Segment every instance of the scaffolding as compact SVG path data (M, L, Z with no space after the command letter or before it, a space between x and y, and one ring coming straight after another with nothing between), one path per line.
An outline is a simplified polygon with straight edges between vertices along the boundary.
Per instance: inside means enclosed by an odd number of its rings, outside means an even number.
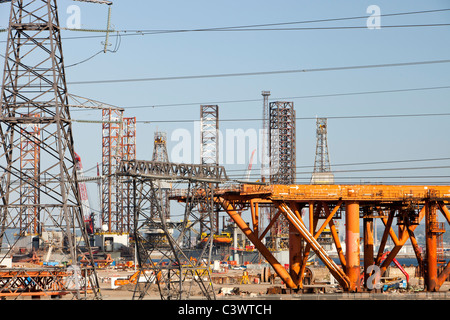
M102 184L102 212L101 223L104 231L113 232L117 232L121 229L122 203L122 195L120 185L115 175L122 157L123 117L123 111L114 109L104 109L102 112L102 175L103 179Z
M269 151L270 161L270 184L283 184L287 185L295 183L296 169L296 138L295 111L293 102L276 101L270 103L269 108L270 117L269 130L269 135L270 147ZM272 226L269 238L270 246L272 250L284 250L288 248L289 228L289 224L286 218L282 216L278 219L274 219L275 216L279 216L279 210L272 206L270 212L270 221L275 221Z
M118 232L131 234L133 232L134 222L133 220L132 185L129 180L123 180L118 182L121 189L121 215L117 229ZM137 145L136 136L136 117L123 117L123 132L121 145L122 149L122 161L131 161L136 160ZM119 177L115 176L115 179L120 179Z

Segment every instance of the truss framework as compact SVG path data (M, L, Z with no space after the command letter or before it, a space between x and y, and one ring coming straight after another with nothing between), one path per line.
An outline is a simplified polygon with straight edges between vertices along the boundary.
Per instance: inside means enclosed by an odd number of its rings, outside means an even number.
M328 148L328 144L327 135L328 131L327 118L317 118L316 123L316 152L314 166L314 170L311 179L311 184L334 184L334 176L331 171Z
M270 184L291 184L295 183L296 169L296 138L295 111L293 102L274 101L269 104L269 135L270 147L269 151L270 159ZM288 221L282 216L273 223L269 239L270 245L274 251L287 248L289 231ZM269 220L272 220L277 211L274 207L271 207Z
M121 188L115 175L122 157L123 119L123 111L115 109L102 109L103 120L102 127L102 174L103 178L102 185L102 213L101 224L107 226L109 232L118 232L121 226L122 214L122 197Z
M132 234L134 226L132 200L133 195L132 190L132 183L126 180L119 182L121 190L121 217L118 221L117 231ZM122 160L125 161L136 160L136 117L125 117L123 120L123 128L124 130L122 138Z
M200 146L200 160L201 164L205 164L218 165L219 163L219 107L216 105L201 105L200 114L201 137Z
M345 291L350 292L374 289L369 286L367 281L371 274L368 270L370 266L378 266L381 277L405 243L410 240L423 273L427 291L438 291L450 273L450 262L438 269L440 262L438 252L438 237L445 232L445 225L450 224L450 212L448 208L450 201L450 186L336 185L276 185L268 186L242 185L240 192L225 192L218 195L215 199L243 231L283 280L289 288L295 289L302 288L307 259L312 249L316 253ZM289 272L275 259L270 250L262 241L271 226L281 215L289 221L289 242L290 268ZM339 257L340 266L333 261L317 240L326 227L330 228L334 244ZM270 203L278 209L277 213L264 230L258 230L258 204ZM422 252L419 247L414 232L418 225L425 221L426 231L426 251ZM381 219L385 228L379 248L375 251L373 234L375 219ZM336 220L345 217L345 252L340 241L336 227ZM252 225L248 225L242 218L237 207L251 207ZM395 245L389 252L385 252L387 241L390 237ZM359 235L361 219L363 224L363 236ZM360 238L363 238L363 253L360 252ZM396 233L393 227L396 219L398 229ZM439 222L439 211L445 222ZM359 264L363 257L364 265Z
M211 186L226 177L225 168L208 165L192 165L150 161L123 161L117 174L132 179L133 187L134 229L134 235L140 275L146 281L137 283L133 299L143 299L152 285L157 285L162 299L187 299L197 294L192 290L197 289L206 299L215 299L215 295L211 280L210 267L212 245L215 221L214 208L214 188ZM162 181L173 179L187 183L188 187L183 195L185 203L184 214L180 222L169 221L165 215L164 204L160 193ZM201 243L200 247L195 247L191 237L192 233L200 233L199 229L207 235Z

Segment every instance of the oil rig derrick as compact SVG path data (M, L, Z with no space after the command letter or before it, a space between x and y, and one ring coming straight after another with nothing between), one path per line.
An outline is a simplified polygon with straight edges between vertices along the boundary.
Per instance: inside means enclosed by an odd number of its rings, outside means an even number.
M270 144L269 148L270 168L270 184L280 184L289 185L295 183L296 169L296 134L295 111L293 102L276 101L269 104L269 138ZM269 237L272 250L284 250L288 248L289 223L284 216L279 214L279 210L272 206L269 221L274 221Z
M328 133L327 118L317 118L316 123L316 135L317 139L316 146L316 153L315 157L314 170L311 179L311 184L334 184L334 176L331 171L328 148L327 133Z

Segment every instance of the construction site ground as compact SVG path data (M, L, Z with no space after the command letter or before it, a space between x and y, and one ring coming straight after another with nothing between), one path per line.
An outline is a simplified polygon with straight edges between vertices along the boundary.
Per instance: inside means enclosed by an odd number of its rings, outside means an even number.
M248 270L248 275L249 283L242 283L244 270L229 270L225 273L212 273L213 283L216 299L247 300L264 300L268 299L281 300L298 299L321 300L349 300L358 299L365 300L369 299L380 300L438 300L443 299L450 300L450 282L445 282L439 292L423 292L423 279L414 277L410 277L409 289L392 289L385 292L378 290L370 292L348 293L340 291L338 286L334 284L330 284L329 278L329 274L325 268L316 268L315 271L317 277L314 284L310 285L305 285L303 292L294 292L286 289L280 278L274 276L271 282L261 283L261 269ZM114 289L111 288L111 278L120 277L127 277L133 274L134 270L125 271L110 269L104 269L98 271L100 282L101 292L103 300L132 300L135 288L135 284L127 284ZM153 300L159 300L160 296L157 285L153 283L144 299ZM190 299L196 300L200 300L204 299L199 289L192 290Z
M212 279L216 300L450 300L450 281L445 281L439 292L424 292L423 278L409 276L409 289L402 289L396 288L385 291L381 290L353 293L343 292L338 285L330 281L330 275L326 267L314 267L315 279L313 285L305 285L302 292L295 292L286 288L279 277L272 276L270 282L261 282L262 266L254 266L254 268L242 269L231 269L224 272L212 272ZM96 269L100 285L102 300L133 300L133 295L135 291L135 284L132 283L113 288L110 282L117 278L125 279L137 272L132 268L123 270L111 266L106 268ZM156 284L152 284L142 300L161 300L160 293ZM391 269L391 277L382 279L383 283L391 283L402 278L395 267ZM189 300L205 300L200 290L194 284ZM7 297L6 300L29 300L34 298L29 296ZM71 294L60 296L60 300L70 300L74 298ZM248 283L245 284L244 271L248 271ZM44 300L52 299L44 295L38 298ZM27 262L17 267L27 267ZM185 281L184 286L190 286L189 281Z

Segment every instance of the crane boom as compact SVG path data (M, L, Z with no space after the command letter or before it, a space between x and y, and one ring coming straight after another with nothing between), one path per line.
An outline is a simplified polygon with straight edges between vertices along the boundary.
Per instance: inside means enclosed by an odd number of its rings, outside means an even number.
M84 178L84 173L82 165L81 158L77 153L75 153L75 157L77 176L79 180L78 184L79 188L80 195L82 207L82 211L85 216L85 220L90 218L90 211L91 211L90 207L89 198L88 196L86 184Z

